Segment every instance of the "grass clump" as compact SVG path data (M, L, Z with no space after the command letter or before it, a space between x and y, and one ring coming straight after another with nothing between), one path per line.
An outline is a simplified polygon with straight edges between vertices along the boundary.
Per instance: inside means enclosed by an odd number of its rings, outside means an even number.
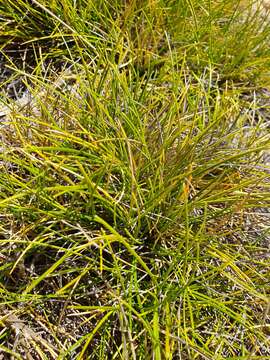
M269 222L268 215L269 193L269 146L267 88L269 26L259 12L240 11L242 5L226 1L175 1L101 2L42 1L14 2L10 0L0 5L2 28L0 36L5 63L12 75L2 83L0 177L1 315L0 349L6 358L62 359L269 359ZM23 68L10 52L15 41L28 48L28 63ZM9 96L8 85L16 79L23 85L23 96ZM44 34L40 23L45 24L46 42L44 49Z

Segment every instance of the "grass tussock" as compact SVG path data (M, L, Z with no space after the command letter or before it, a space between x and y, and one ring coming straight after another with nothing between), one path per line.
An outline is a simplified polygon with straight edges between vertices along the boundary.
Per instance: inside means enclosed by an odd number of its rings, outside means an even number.
M231 1L69 1L7 1L0 3L0 33L2 77L1 87L0 192L0 292L0 355L5 359L152 359L180 360L207 359L270 359L269 342L269 83L269 27L266 14L255 10L250 5Z

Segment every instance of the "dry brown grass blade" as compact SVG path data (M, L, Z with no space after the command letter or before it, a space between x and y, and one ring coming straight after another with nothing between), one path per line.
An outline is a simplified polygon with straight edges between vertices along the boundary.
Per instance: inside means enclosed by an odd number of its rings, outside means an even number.
M56 359L58 355L58 350L54 346L50 344L26 324L26 321L22 320L16 315L16 311L10 310L6 308L2 308L1 311L2 315L0 319L0 322L4 324L8 328L9 328L14 332L17 339L21 346L29 349L29 342L35 343L43 347L46 351L50 353L52 359ZM34 358L29 353L29 360Z

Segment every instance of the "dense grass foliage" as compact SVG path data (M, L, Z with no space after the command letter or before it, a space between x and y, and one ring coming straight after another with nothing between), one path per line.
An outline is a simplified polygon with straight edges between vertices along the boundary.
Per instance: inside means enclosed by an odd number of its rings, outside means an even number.
M7 359L160 359L172 360L215 359L270 359L269 342L269 93L269 27L266 13L252 8L251 4L232 1L187 0L95 1L7 0L0 3L1 66L5 69L1 85L0 194L0 279L1 283L0 322L0 353Z

